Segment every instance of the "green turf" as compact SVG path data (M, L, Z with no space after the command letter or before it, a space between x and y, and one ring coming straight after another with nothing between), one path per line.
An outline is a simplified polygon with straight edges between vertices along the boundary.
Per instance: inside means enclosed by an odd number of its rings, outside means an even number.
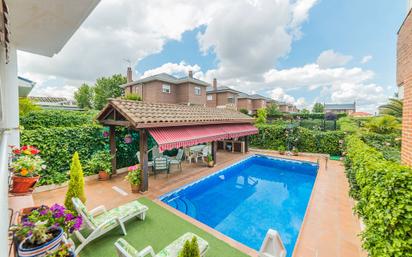
M119 227L92 242L81 251L80 257L113 257L117 256L114 247L114 243L119 237L123 237L137 249L140 250L149 245L153 247L156 253L180 236L186 232L192 232L204 238L209 244L209 249L206 255L208 257L246 257L247 255L234 248L201 229L181 218L164 208L146 198L142 198L138 200L150 208L144 221L138 221L134 219L126 223L127 236L122 235Z

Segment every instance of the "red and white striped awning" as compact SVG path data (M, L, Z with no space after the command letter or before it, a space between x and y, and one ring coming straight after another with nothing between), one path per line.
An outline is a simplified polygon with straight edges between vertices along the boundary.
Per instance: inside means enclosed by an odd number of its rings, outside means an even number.
M149 132L153 137L157 143L160 151L169 150L176 148L192 146L203 143L227 139L232 138L236 138L248 135L257 134L259 129L250 124L219 124L217 125L204 125L190 126L170 127L152 128L148 129Z

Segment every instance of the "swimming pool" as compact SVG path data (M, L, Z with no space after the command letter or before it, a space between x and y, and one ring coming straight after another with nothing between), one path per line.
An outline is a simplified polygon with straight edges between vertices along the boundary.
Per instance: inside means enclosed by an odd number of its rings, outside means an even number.
M293 249L296 242L315 180L318 168L317 164L270 157L262 155L253 155L220 171L180 188L161 197L162 201L182 212L236 240L256 250L259 249L268 229L273 228L279 232L287 250L288 256L292 256Z

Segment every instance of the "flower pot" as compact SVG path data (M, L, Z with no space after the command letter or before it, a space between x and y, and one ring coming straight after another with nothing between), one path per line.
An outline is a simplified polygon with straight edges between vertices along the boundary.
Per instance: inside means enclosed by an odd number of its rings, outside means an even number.
M208 167L213 167L214 165L214 161L209 161L208 163Z
M46 255L46 252L50 253L56 251L60 246L62 242L64 234L62 229L58 227L57 231L57 235L52 239L40 245L32 247L27 245L27 243L30 237L29 237L25 239L19 244L18 249L18 253L20 257L41 257Z
M279 151L280 156L281 155L284 155L285 153L285 151Z
M13 176L12 179L12 187L11 192L14 193L27 193L30 191L32 191L32 189L37 182L39 180L40 176L33 177L29 177Z
M109 180L110 178L110 174L104 171L99 171L98 175L98 179L103 181L105 180Z
M132 184L129 185L131 185L131 189L132 193L139 193L140 191L140 184L136 185Z

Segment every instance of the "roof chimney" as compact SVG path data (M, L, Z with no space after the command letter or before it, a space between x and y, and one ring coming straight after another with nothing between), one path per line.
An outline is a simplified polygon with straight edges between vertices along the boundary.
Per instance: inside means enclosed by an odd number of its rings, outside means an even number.
M191 70L189 70L188 74L189 78L193 78L193 71Z
M129 83L133 81L132 75L132 71L131 67L128 67L127 70L127 83Z
M212 84L213 90L217 90L217 80L215 77L213 80L213 86Z

